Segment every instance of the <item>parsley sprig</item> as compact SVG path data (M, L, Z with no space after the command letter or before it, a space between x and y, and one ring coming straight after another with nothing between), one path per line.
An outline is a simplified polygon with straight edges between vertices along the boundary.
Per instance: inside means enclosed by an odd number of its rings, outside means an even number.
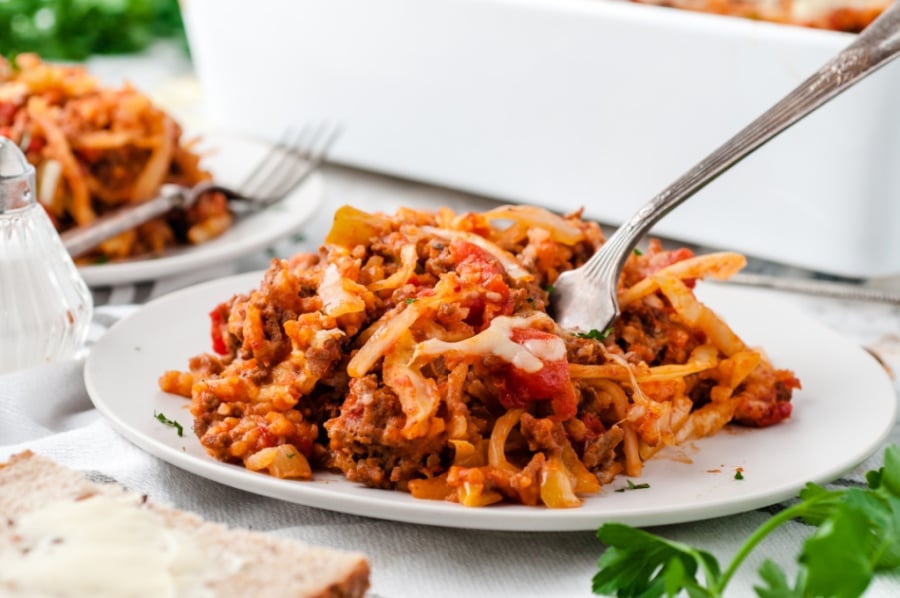
M817 528L804 542L797 559L801 569L792 585L782 568L772 560L766 560L758 570L762 583L754 588L759 598L781 598L815 596L860 597L876 572L900 568L900 444L886 448L884 467L866 474L867 487L830 490L810 482L799 494L800 501L784 509L765 522L750 535L723 571L715 557L708 552L618 523L607 523L599 528L597 536L608 548L599 561L599 571L593 579L593 593L620 596L674 596L683 591L693 598L711 598L724 596L727 585L750 552L770 533L784 523L798 518Z

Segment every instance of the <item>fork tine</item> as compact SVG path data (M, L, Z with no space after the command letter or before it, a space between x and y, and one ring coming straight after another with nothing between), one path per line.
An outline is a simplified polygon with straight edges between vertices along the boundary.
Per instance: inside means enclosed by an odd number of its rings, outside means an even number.
M310 126L305 126L291 143L281 148L280 155L271 161L263 179L250 194L265 200L274 196L282 181L287 177L292 177L294 172L298 169L303 169L309 162L305 148L309 145L308 139L311 135L314 139L316 135L316 130L310 131Z
M267 194L271 197L283 197L298 185L312 172L317 169L326 156L328 151L336 141L341 131L340 125L324 125L316 132L314 140L310 141L309 145L304 151L305 163L303 167L293 171L285 171L285 176L277 181L273 191Z
M264 190L259 191L256 195L262 199L263 203L270 204L283 197L296 187L312 172L318 168L327 151L336 139L340 126L318 125L307 137L301 145L299 137L296 146L287 150L280 163L273 168Z
M325 140L321 148L318 153L312 155L311 158L314 162L321 162L327 154L342 132L342 127L339 122L330 126L331 131L325 136Z
M282 134L279 140L256 165L240 184L238 188L248 195L261 195L260 186L264 187L272 175L290 154L290 148L295 147L306 135L311 126L305 124L298 133L291 128L286 129Z

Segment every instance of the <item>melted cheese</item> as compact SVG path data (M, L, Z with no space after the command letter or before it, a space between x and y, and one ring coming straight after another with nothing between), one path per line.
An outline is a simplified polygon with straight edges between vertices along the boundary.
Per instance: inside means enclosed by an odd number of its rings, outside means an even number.
M236 559L215 559L197 546L187 534L166 528L159 514L140 506L140 497L131 493L115 496L98 495L80 501L60 501L23 515L15 521L16 534L22 539L16 548L0 549L0 580L14 585L28 595L80 595L96 597L128 597L212 596L204 582L236 570L240 566Z
M635 375L633 366L621 355L609 352L601 346L605 357L609 360L621 365L626 371L633 390L633 394L632 399L634 403L627 414L627 418L634 421L642 417L644 413L643 406L651 403L651 399L644 393L639 384Z
M526 349L532 354L544 361L558 361L562 359L566 356L566 348L564 343L558 336L551 339L532 339L526 340L523 344Z
M563 339L530 339L521 344L512 341L512 331L517 328L530 328L535 321L548 318L543 314L535 314L527 318L502 316L494 318L488 328L474 336L457 342L448 342L437 339L430 339L418 344L415 351L414 359L424 356L435 356L447 352L456 352L475 355L494 355L513 365L524 372L533 373L543 368L543 360L554 361L565 356L566 351Z

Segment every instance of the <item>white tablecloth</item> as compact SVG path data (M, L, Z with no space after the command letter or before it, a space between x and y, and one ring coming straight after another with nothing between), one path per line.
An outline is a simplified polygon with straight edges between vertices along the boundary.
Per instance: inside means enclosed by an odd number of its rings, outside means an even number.
M398 523L320 510L253 495L194 476L152 457L119 436L93 407L81 379L83 362L74 361L0 376L0 460L27 448L100 479L113 479L155 500L198 513L209 519L313 543L366 552L372 565L372 595L391 598L414 596L520 597L591 596L591 580L603 548L592 532L542 533L476 531ZM314 248L327 229L335 206L349 202L369 210L392 211L397 205L433 206L445 204L455 209L483 209L492 204L460 194L333 168L328 173L324 206L304 229L306 241L277 245L278 253ZM855 341L874 349L896 371L900 372L900 307L784 295L785 300L797 303L806 311ZM651 529L658 534L707 549L727 563L740 543L778 505L734 516ZM144 284L94 290L99 303L91 336L96 338L114 321L136 308L131 302L145 301L190 282L196 274ZM747 561L729 587L728 596L752 595L758 566L764 558L772 558L791 571L791 564L809 528L795 521L778 530ZM219 275L263 267L270 257L264 252L205 273ZM900 596L900 575L880 576L868 591L867 596ZM862 472L881 464L881 452L834 484L843 485L862 483ZM895 427L888 443L900 443L900 428Z

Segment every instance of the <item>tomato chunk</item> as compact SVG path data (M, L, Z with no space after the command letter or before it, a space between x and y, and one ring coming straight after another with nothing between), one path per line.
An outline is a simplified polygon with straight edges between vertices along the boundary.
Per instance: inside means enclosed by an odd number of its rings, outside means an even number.
M225 320L229 310L227 304L223 303L212 310L209 314L211 326L211 338L213 351L218 354L223 355L227 354L228 350L224 339L227 327Z
M640 257L638 261L638 270L642 278L646 278L667 267L678 262L694 257L694 252L687 248L681 248L667 251L662 249L657 241L649 247L646 255ZM683 281L689 288L693 288L696 281L693 279L687 279Z
M495 257L483 249L470 242L456 239L451 242L450 252L457 265L456 270L462 279L482 287L483 292L480 297L470 299L464 305L471 312L465 322L479 330L487 326L492 319L499 315L510 315L513 311L514 307L510 297L510 289L503 277L505 270Z
M564 353L562 358L554 360L540 359L544 367L534 372L527 372L512 365L504 366L503 377L503 385L500 398L501 404L508 409L526 407L533 402L549 400L554 413L553 418L562 421L569 419L575 415L577 410L577 399L569 374L567 358ZM530 340L545 341L560 341L559 337L549 333L533 329L518 329L513 329L512 340L521 345Z

